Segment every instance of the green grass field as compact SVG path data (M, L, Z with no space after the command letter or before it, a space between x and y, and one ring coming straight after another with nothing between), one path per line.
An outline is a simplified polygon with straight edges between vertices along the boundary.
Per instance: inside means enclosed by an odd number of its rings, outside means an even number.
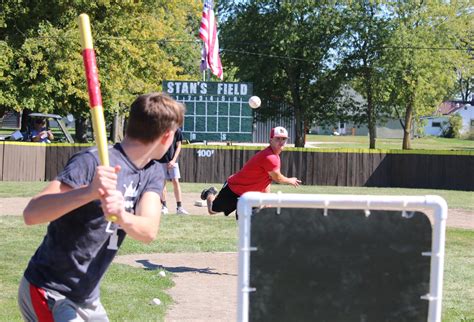
M368 187L348 187L326 186L301 186L297 188L285 185L272 185L272 192L280 191L284 193L302 193L325 194L342 194L373 195L438 195L444 198L447 202L449 208L454 208L466 210L474 210L474 192L470 191L441 190L429 189L390 188ZM41 191L47 184L47 182L2 182L0 190L0 198L15 197L29 197ZM189 192L200 193L204 187L208 187L213 185L220 189L222 183L216 183L212 184L208 183L181 183L183 193ZM172 185L168 185L169 192L172 192Z
M101 287L103 304L108 310L110 321L163 321L167 309L173 300L165 293L173 284L173 275L169 274L164 278L158 276L158 271L132 267L113 263L106 275ZM148 253L237 251L238 226L233 217L215 216L163 216L158 239L148 246L128 238L118 254L144 254ZM25 226L21 218L17 216L2 216L0 220L0 259L0 284L2 291L0 298L0 321L21 321L16 302L16 298L18 283L29 259L43 238L46 225ZM445 274L443 301L443 321L474 321L474 263L474 230L447 229L446 241ZM348 193L371 194L438 194L444 197L450 206L470 210L474 209L473 192L435 190L362 188L303 186L297 191L303 193ZM41 190L47 183L15 183L3 182L0 188L0 197L31 196ZM204 184L191 184L183 183L183 192L200 192ZM294 188L286 186L274 186L272 191L295 192ZM149 305L149 300L155 297L160 298L164 303L160 306Z
M310 134L306 136L306 141L311 147L328 148L342 148L369 149L369 136L339 136L317 135ZM416 138L411 141L411 148L418 150L463 150L470 151L474 150L474 140L457 139L453 139L434 137L425 137L421 138ZM376 140L376 149L391 149L395 150L402 149L402 139L377 139Z
M369 136L352 136L348 135L344 136L319 135L311 134L307 134L306 137L307 147L312 147L330 149L346 148L357 149L369 149ZM429 137L416 138L411 141L411 147L415 150L455 150L474 151L474 140L433 137L427 136ZM376 138L376 149L402 150L402 139L386 139ZM15 129L0 129L0 135L8 135L15 131ZM59 139L62 135L59 130L55 129L54 133ZM74 129L69 129L70 134L74 136Z

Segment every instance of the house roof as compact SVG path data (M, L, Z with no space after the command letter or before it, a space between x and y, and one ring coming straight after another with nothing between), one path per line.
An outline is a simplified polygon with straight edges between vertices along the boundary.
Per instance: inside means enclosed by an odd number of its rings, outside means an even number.
M437 109L436 114L445 115L449 115L466 105L466 102L460 101L445 101L440 104Z

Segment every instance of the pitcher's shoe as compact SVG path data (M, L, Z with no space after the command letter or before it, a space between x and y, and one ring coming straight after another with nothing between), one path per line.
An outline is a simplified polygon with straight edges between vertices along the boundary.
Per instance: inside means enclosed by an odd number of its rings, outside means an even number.
M169 213L169 211L167 207L166 206L162 206L161 213L165 215Z
M216 195L217 193L217 189L215 187L211 187L207 189L205 189L201 192L201 196L200 196L202 200L206 200L209 194L210 194Z

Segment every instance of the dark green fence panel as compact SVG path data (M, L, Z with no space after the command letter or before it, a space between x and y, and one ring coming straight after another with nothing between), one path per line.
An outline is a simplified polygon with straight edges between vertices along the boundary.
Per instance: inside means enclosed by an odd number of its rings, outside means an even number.
M2 181L44 181L45 167L45 160L46 146L45 144L31 143L15 143L5 142L3 150L3 168Z
M416 154L387 154L380 164L379 170L387 172L386 180L378 182L372 186L408 187L409 188L436 188L443 189L464 190L469 191L474 190L474 182L473 178L474 168L474 156L470 155L438 155Z
M320 151L300 149L287 149L281 155L281 172L287 176L300 178L307 185L390 187L425 188L429 189L474 190L474 180L471 179L474 172L474 153L457 152L430 151L430 154L422 152L418 154L413 152L401 153L381 150L377 151L360 150L346 151ZM179 163L183 182L224 182L228 176L240 170L247 160L262 148L245 148L233 146L184 146Z
M201 148L184 148L181 153L179 163L183 182L198 182L207 183L224 182L228 176L234 173L240 169L250 157L254 155L259 150L248 150L236 148L228 149L224 149L212 146Z
M304 185L352 186L417 188L463 190L470 191L474 190L474 181L472 177L474 170L474 152L436 151L404 152L384 150L346 150L331 150L293 149L289 148L281 154L281 171L285 176L301 178ZM2 142L0 146L0 181L34 181L53 180L74 153L91 146L86 144L49 144ZM262 147L222 146L195 146L188 145L183 147L179 161L183 182L222 183L232 174L240 170L253 155L262 149Z
M45 168L46 166L45 176L46 181L54 180L57 175L64 167L71 156L81 150L89 147L89 145L79 144L75 144L59 145L60 144L48 146L46 153L46 161Z

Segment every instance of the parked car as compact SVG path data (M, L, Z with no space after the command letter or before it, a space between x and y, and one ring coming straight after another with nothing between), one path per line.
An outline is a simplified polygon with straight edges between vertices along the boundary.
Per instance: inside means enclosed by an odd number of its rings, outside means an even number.
M18 130L14 132L9 135L0 136L0 140L21 141L31 141L31 132L34 127L34 122L39 118L46 119L46 124L47 128L53 132L55 137L53 142L61 142L74 143L74 139L73 139L63 121L63 117L59 115L55 114L31 113L27 115L27 123L26 130L22 132Z

